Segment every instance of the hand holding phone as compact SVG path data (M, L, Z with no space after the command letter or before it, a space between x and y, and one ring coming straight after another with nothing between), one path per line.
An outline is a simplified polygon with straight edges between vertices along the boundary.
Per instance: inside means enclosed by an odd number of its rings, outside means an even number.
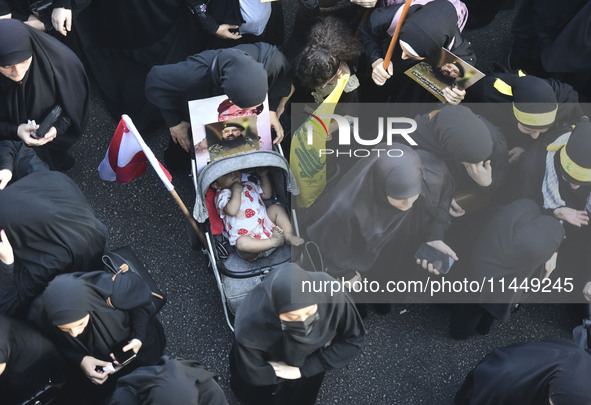
M133 346L135 346L135 341L139 342L140 347L142 342L136 339L128 340L130 339L125 339L115 345L112 349L112 356L115 360L116 364L122 367L126 365L130 362L136 357L136 353L133 349ZM122 349L127 348L126 352ZM130 345L132 347L126 347Z
M426 268L424 264L426 260L427 265L431 264L432 268L441 274L447 274L455 261L454 258L427 243L423 243L419 248L415 254L415 259L417 260L417 264L422 264L423 262L423 267Z

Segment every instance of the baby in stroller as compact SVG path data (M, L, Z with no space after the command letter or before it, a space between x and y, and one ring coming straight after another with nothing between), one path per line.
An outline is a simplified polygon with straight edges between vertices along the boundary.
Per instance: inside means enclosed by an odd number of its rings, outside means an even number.
M267 209L262 199L268 199L272 197L272 188L268 168L257 168L256 172L260 180L260 184L248 180L243 182L241 171L235 171L220 177L212 183L212 188L216 189L215 204L216 208L224 224L224 234L228 239L231 245L235 245L237 253L246 260L253 260L264 255L268 255L278 247L287 244L298 246L304 243L303 239L295 235L288 215L285 209L277 204L272 204Z

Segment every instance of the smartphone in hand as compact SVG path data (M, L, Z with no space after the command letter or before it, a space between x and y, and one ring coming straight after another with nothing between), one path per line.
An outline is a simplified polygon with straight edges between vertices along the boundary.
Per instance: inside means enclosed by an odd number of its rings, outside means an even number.
M130 339L126 339L116 344L116 345L111 349L116 361L118 362L121 367L126 365L130 362L136 357L136 353L131 349L125 352L122 349L129 343Z
M442 274L447 274L454 262L454 259L448 255L431 246L424 242L419 248L415 254L415 259L422 261L425 260L433 265L433 268Z

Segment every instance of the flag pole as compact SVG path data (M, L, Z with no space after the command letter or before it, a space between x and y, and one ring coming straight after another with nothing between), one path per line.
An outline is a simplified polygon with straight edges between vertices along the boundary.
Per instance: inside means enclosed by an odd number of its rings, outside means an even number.
M149 147L144 141L129 116L125 114L121 116L127 127L139 144L150 163L181 210L189 222L196 233L201 243L202 243L205 248L207 244L205 237L199 228L198 225L193 217L189 212L187 208L174 188L174 187L162 169L160 163L155 156Z
M411 4L413 0L406 0L401 13L398 23L395 28L395 32L394 33L385 57L383 63L383 68L387 71L390 62L392 57L395 46L398 40L400 30L403 23L406 17Z

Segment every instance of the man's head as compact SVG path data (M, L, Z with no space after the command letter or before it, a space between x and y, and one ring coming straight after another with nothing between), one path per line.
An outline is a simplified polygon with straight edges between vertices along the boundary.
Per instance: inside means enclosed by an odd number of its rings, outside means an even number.
M517 79L512 86L513 100L513 109L514 115L518 122L518 129L523 133L528 135L533 139L537 139L541 133L545 133L555 120L558 108L556 96L554 91L551 85L543 79L531 76L524 76Z
M245 129L242 125L235 123L226 123L222 131L222 138L224 142L229 141L233 141L240 137L244 136Z
M577 189L581 186L586 186L591 185L591 123L587 121L582 121L577 124L565 146L561 148L560 153L561 176L563 180L567 181L573 189Z
M264 107L263 104L250 108L244 109L238 106L228 99L225 99L218 107L218 121L224 121L245 116L254 115L258 115L262 112Z

